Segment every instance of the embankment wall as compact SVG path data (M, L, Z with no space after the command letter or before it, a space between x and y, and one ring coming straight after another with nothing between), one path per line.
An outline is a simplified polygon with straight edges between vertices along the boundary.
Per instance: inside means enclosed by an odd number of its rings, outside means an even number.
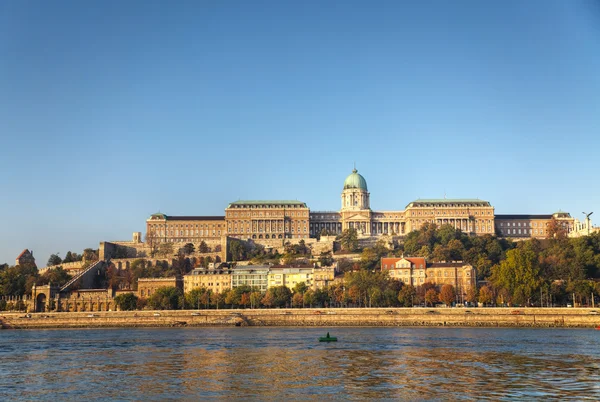
M324 326L328 327L343 326L450 326L473 327L569 327L592 328L600 326L600 315L592 313L593 309L581 308L527 308L523 309L505 308L439 308L433 309L413 308L307 309L258 309L150 311L112 312L85 313L81 312L41 313L26 315L22 313L8 313L0 314L0 323L3 328L24 329L47 328L77 328L201 326Z

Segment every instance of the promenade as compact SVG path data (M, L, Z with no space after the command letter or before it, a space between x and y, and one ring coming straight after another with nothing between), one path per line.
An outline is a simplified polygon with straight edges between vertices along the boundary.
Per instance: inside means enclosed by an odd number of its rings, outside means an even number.
M324 327L347 326L440 326L463 327L546 327L593 328L600 325L600 309L584 308L518 308L345 308L323 309L312 308L296 309L244 309L222 310L173 310L151 311L101 312L92 313L84 312L39 313L0 313L0 324L3 329L80 328L151 327L251 326L307 326Z

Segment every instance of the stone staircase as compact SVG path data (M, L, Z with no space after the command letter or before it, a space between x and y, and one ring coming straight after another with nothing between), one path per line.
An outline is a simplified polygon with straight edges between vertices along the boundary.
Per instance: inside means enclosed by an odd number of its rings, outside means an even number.
M88 274L97 272L97 270L103 267L105 263L104 259L95 262L88 267L83 270L76 275L63 286L61 287L60 292L63 292L67 290L75 283L80 279L84 278Z

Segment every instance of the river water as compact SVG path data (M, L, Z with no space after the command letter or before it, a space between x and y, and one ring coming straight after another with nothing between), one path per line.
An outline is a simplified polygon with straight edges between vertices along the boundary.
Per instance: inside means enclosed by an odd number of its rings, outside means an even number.
M201 399L300 400L346 399L431 400L495 400L551 398L581 400L600 400L600 331L585 329L413 328L281 328L227 327L222 328L44 330L0 331L0 400L196 400ZM319 343L317 339L328 331L339 339L337 343Z

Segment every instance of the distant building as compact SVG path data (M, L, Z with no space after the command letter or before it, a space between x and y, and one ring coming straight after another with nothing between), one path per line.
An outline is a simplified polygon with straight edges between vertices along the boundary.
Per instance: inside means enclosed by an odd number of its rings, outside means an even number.
M33 256L33 252L28 250L29 249L24 249L19 255L16 259L15 261L15 265L25 266L27 265L32 266L37 268L35 261L35 259Z
M519 238L546 238L549 233L549 227L553 219L556 220L560 228L568 233L574 230L574 220L569 213L563 212L557 212L553 214L543 215L529 215L523 214L501 215L496 215L495 220L496 229L499 235L506 237Z
M454 286L458 295L466 296L468 290L476 285L476 271L471 265L461 261L445 262L427 263L424 257L402 257L398 258L381 258L381 267L382 271L388 271L391 278L416 287L428 282L440 286L447 284Z
M386 235L402 236L421 228L426 224L449 225L470 235L498 235L515 238L545 238L549 222L555 218L568 233L574 230L574 219L566 212L544 215L496 215L495 210L489 201L478 199L418 199L407 204L404 210L378 211L371 209L370 196L365 178L355 168L344 181L341 196L341 206L339 211L311 211L305 202L286 200L253 200L232 202L225 209L225 216L170 216L161 213L153 214L147 221L147 241L183 243L190 242L196 244L201 241L216 241L221 235L252 241L268 246L279 246L288 239L304 239L325 234L336 235L349 228L356 229L360 237L374 237Z
M261 266L246 266L233 268L231 278L232 278L231 287L233 288L246 285L251 287L256 288L262 292L266 291L268 288L268 278L270 267L265 265Z
M167 287L175 287L183 290L183 280L179 277L170 277L166 278L138 278L138 288L137 292L139 297L143 299L151 297L151 295L155 293L158 288Z
M184 292L187 293L195 289L201 289L203 288L212 292L213 293L222 293L231 288L232 280L232 270L229 268L213 268L208 269L202 268L193 269L191 272L184 276Z

